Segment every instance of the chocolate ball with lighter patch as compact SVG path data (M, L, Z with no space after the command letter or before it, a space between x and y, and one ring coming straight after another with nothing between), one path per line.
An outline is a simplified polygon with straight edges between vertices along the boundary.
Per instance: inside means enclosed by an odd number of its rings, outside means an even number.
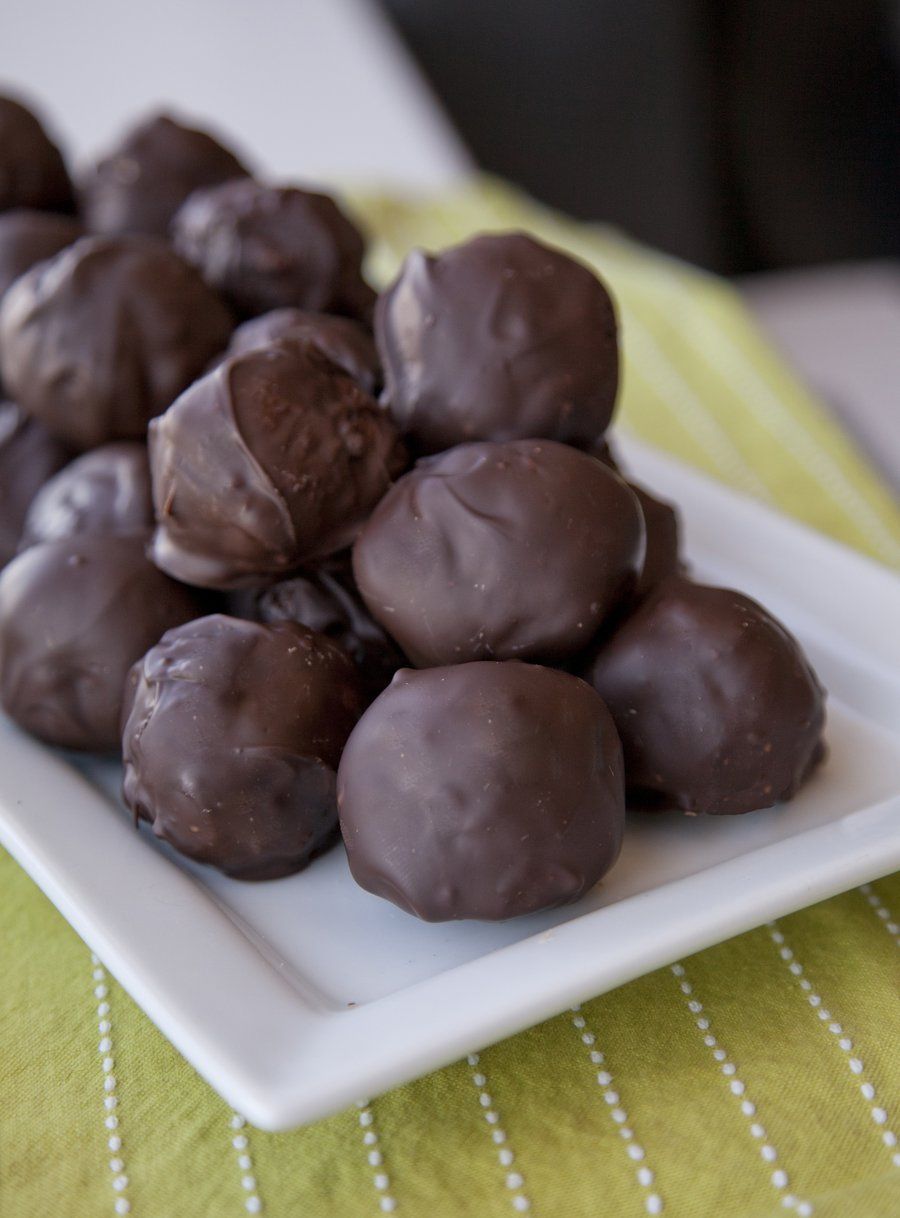
M545 440L463 445L420 462L392 488L376 508L354 545L353 560L356 582L371 613L419 668L488 658L561 661L587 646L611 612L633 592L644 555L644 525L637 497L619 477L600 462L568 446Z
M369 319L376 295L362 279L361 266L364 250L363 236L330 196L290 186L271 186L246 178L194 193L179 211L172 225L172 240L180 254L199 268L208 283L224 296L240 316L251 317L283 306Z
M343 746L363 707L357 676L349 657L327 639L294 622L265 625L214 614L169 632L135 667L130 677L123 737L125 801L139 819L150 821L155 834L189 857L243 880L273 879L299 871L334 839L337 822L335 775Z
M73 188L60 150L50 139L37 116L18 101L8 96L0 96L0 213L19 207L68 213L74 210Z
M31 419L13 402L0 402L0 569L14 556L19 546L22 531L29 506L42 486L65 465L71 454L37 422Z
M418 671L403 669L360 719L345 748L338 775L340 822L352 874L361 886L425 920L473 919L498 920L547 909L579 899L594 886L616 861L622 841L625 811L621 748L611 717L599 696L581 679L558 670L512 661L472 663Z
M406 462L405 451L388 416L353 380L310 343L283 342L228 359L190 387L150 429L150 455L157 526L152 547L155 562L175 577L199 586L227 589L272 583L310 563L346 548Z
M87 534L101 536L149 535L154 524L147 446L136 442L119 442L101 446L75 459L42 487L32 502L26 515L20 544L21 548L42 542Z
M5 294L14 281L36 264L53 256L79 239L85 231L81 223L72 216L34 210L17 209L0 214L0 299Z
M375 395L381 387L382 377L378 355L371 335L363 324L351 318L293 308L281 308L243 322L234 330L227 352L228 356L240 354L286 340L309 341L338 366L350 375L365 392Z
M190 590L167 578L145 558L143 537L80 537L38 544L18 555L0 574L0 702L11 718L27 731L50 744L81 750L106 751L118 748L124 686L131 665L169 629L205 612L202 604Z
M613 304L604 284L585 266L523 233L481 235L433 257L417 250L408 256L395 282L377 300L374 334L385 372L384 402L417 452L433 453L463 442L544 437L587 449L599 440L612 418L618 383L617 325Z
M390 683L395 672L408 662L393 641L368 613L357 592L348 551L320 563L296 576L265 589L234 595L240 606L239 615L263 622L292 621L298 622L334 641L352 658L359 672L367 705Z
M715 815L747 813L792 798L824 755L825 693L795 638L759 604L736 591L696 584L677 576L661 582L602 643L586 674L610 709L622 739L629 799L636 805Z
M175 213L193 191L232 179L246 177L249 171L234 153L208 132L187 126L166 113L160 113L145 120L127 132L112 151L97 162L81 183L81 204L90 231L106 235L142 234L166 238Z
M0 374L8 391L22 407L65 443L82 451L113 440L143 439L149 419L165 410L227 344L234 323L228 311L197 274L162 242L148 237L107 238L85 237L49 260L35 266L15 282L0 304Z

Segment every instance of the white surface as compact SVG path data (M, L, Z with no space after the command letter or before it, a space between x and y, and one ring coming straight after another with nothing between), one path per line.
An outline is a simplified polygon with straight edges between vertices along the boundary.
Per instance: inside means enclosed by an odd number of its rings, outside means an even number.
M576 907L501 925L421 923L354 887L339 847L296 878L250 886L171 860L146 831L136 832L120 808L55 755L0 722L0 837L148 1014L227 1100L263 1128L281 1128L310 1120L428 1070L685 954L900 866L900 582L887 571L647 450L628 444L623 451L635 473L682 505L689 557L701 575L735 583L771 606L803 640L831 693L828 762L791 805L741 818L632 818L622 857L605 882ZM92 777L115 785L116 769L99 767Z
M362 0L173 0L131 3L126 0L89 0L85 4L50 0L2 0L0 7L0 90L16 88L34 98L77 159L92 157L113 143L127 122L163 105L219 129L267 175L308 180L350 179L428 188L439 187L471 168L466 152L401 44L375 5Z

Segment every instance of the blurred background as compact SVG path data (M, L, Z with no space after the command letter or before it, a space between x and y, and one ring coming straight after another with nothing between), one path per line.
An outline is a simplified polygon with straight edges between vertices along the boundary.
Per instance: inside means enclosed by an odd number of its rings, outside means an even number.
M384 0L389 11L479 162L523 185L538 197L580 217L610 221L652 245L724 274L900 253L900 4L895 0L552 0L514 0Z

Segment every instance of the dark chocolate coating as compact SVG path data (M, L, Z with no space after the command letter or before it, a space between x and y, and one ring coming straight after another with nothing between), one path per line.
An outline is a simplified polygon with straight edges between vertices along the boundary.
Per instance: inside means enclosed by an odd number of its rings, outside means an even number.
M434 452L468 441L546 437L587 449L601 437L613 414L618 381L617 329L614 308L606 288L587 267L521 233L482 235L433 257L416 250L408 256L395 283L377 300L374 332L385 375L384 400L402 433L408 434L418 452Z
M87 237L21 276L7 293L0 306L0 372L8 391L25 409L71 447L86 450L113 439L143 439L149 419L166 409L228 343L232 327L231 315L197 274L162 242L148 237L108 238Z
M136 442L120 442L106 445L78 457L43 486L30 505L22 531L21 546L86 534L101 536L149 535L153 527L153 513L149 467L146 446Z
M17 207L70 213L75 206L72 185L60 151L50 139L37 117L18 101L6 96L0 96L0 213Z
M227 355L241 354L283 340L302 340L309 341L352 377L366 393L375 394L380 388L382 380L381 369L373 339L367 329L356 320L331 314L316 313L294 308L282 308L246 321L237 327L232 335Z
M680 528L677 510L673 504L655 497L637 483L627 483L638 498L644 516L646 540L645 556L635 595L642 597L665 578L678 573L681 568L679 553L680 549Z
M69 456L68 451L38 423L28 417L12 402L0 402L0 569L16 554L28 507L43 484L64 466Z
M633 590L643 558L643 520L636 496L618 476L592 457L550 440L522 440L464 445L419 462L383 499L358 537L353 556L355 578L370 611L419 667L490 658L561 660L585 647L614 608Z
M285 342L231 358L193 384L150 429L150 452L157 526L153 547L154 561L175 577L203 587L230 588L272 582L315 560L347 547L372 509L405 463L405 451L389 418L356 383L310 343Z
M420 671L402 670L363 716L348 740L338 773L338 801L342 831L353 876L362 887L429 921L468 918L498 920L550 908L579 899L603 876L619 856L625 816L621 747L611 718L601 699L581 680L561 671L513 661L472 663Z
M172 219L186 198L195 190L247 175L249 171L233 153L207 132L188 127L164 113L149 118L126 133L117 147L95 165L81 184L81 200L86 222L92 231L106 235L143 234L167 238Z
M191 591L165 577L145 558L143 537L80 537L33 546L16 557L0 574L0 702L11 718L32 734L49 743L76 749L103 751L118 748L124 686L129 669L165 631L198 615L204 609Z
M611 710L623 743L629 800L637 805L675 808L692 813L739 814L792 798L823 754L824 692L796 640L759 604L736 591L699 585L675 576L658 585L603 643L586 674Z
M388 685L397 669L405 665L406 659L393 641L366 610L356 588L348 552L327 560L295 577L242 597L246 615L261 622L294 621L330 638L344 649L357 665L368 704Z
M249 317L284 307L368 318L375 295L360 276L365 243L359 231L329 196L291 187L273 187L245 178L195 193L180 210L173 223L172 234L176 250L199 268L208 282L228 300L240 316Z
M0 214L0 298L4 295L13 282L38 262L48 259L76 241L84 232L83 225L73 217L44 211L17 209Z
M300 870L333 839L336 823L335 775L341 751L361 709L357 675L348 657L328 640L293 622L266 625L215 615L170 631L133 669L123 734L124 798L137 817L151 822L154 833L188 856L240 879L272 879Z

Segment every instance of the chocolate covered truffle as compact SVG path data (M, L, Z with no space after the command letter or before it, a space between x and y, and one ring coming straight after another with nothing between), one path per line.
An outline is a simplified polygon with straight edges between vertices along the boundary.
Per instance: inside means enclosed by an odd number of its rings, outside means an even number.
M39 211L18 209L0 214L0 298L4 295L13 282L34 265L51 257L76 241L84 232L83 225L74 217Z
M389 418L356 383L310 343L284 342L229 359L191 386L150 429L150 452L157 526L153 547L154 560L171 575L198 586L226 588L274 582L302 566L347 547L374 506L403 467L406 455Z
M148 420L165 409L227 344L233 324L228 311L197 274L163 243L151 238L85 238L46 262L38 264L15 282L0 304L0 374L9 394L53 433L76 449L89 449L110 440L143 438Z
M242 602L243 614L263 622L294 621L328 637L343 648L356 664L368 703L383 690L406 660L396 645L370 615L361 601L353 578L349 555L344 552L295 577L250 594L235 594Z
M66 449L38 423L28 417L12 402L0 402L0 568L14 556L17 550L28 507L43 484L63 467L69 455Z
M194 595L159 572L145 557L143 538L81 537L36 545L24 551L0 573L0 704L15 722L45 742L71 748L102 751L118 747L124 686L129 669L166 631L204 611Z
M370 611L418 667L489 658L561 660L586 646L613 609L633 590L644 555L644 526L637 497L617 475L592 457L551 440L468 444L419 462L381 501L357 540L353 556L355 579Z
M645 555L635 595L642 597L664 579L680 571L680 530L678 514L674 505L652 495L640 485L630 482L628 484L638 498L644 519L646 540Z
M617 335L614 308L606 288L587 267L521 233L479 236L433 257L417 250L408 256L395 283L377 300L374 333L385 374L384 400L400 429L420 452L435 452L466 441L545 437L587 449L601 437L612 417L618 381Z
M266 625L215 615L168 632L132 670L123 735L124 797L136 816L151 823L155 834L189 857L214 866L239 879L272 879L300 870L333 839L336 826L335 774L343 745L362 708L356 674L348 657L328 640L293 622Z
M208 283L223 295L240 315L247 317L288 306L320 312L369 317L375 296L360 274L364 247L363 237L330 196L291 187L273 187L245 178L195 193L180 210L173 223L173 241L178 251L201 270Z
M248 175L248 171L235 154L206 132L188 127L166 114L158 114L131 129L113 151L97 163L82 184L81 201L87 224L92 231L108 235L141 234L166 237L173 217L186 198L197 189Z
M676 576L659 584L601 646L587 674L610 709L622 739L629 799L637 805L679 809L690 813L736 814L770 806L793 797L823 754L824 692L797 642L776 619L752 599L732 590L698 585Z
M74 205L72 185L60 151L50 139L37 117L18 101L6 96L0 96L0 213L17 207L70 213Z
M362 887L429 921L468 918L494 920L535 912L579 899L607 872L619 853L624 827L624 799L621 749L612 720L601 699L582 680L564 672L514 661L473 663L422 671L402 670L361 719L348 740L338 773L338 793L341 827L353 876Z
M153 527L153 514L149 468L146 446L136 442L120 442L102 446L80 456L46 483L32 501L23 525L21 546L85 534L100 536L149 534Z
M366 393L375 394L381 386L381 370L373 339L367 329L355 319L291 308L278 309L247 321L237 327L232 335L227 354L234 355L257 349L281 340L298 340L309 341L352 377Z

